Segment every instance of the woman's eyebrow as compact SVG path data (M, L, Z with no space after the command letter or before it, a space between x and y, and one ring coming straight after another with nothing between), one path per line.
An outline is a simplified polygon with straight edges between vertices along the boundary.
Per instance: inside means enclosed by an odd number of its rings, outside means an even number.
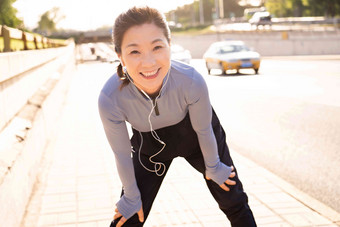
M139 46L137 44L133 43L131 44L129 44L124 48L133 47Z
M150 43L153 44L159 42L164 42L164 40L160 38L154 40ZM136 47L139 45L135 43L130 43L132 44L128 44L125 48L132 47Z
M156 40L152 41L152 45L153 44L157 42L164 42L162 39L158 38L159 39L154 39Z

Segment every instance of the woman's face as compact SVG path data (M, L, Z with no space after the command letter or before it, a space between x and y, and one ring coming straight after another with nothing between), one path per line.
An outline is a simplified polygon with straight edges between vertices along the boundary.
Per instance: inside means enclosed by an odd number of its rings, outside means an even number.
M125 33L123 37L121 49L121 55L118 56L121 58L122 65L126 67L127 71L132 78L136 86L149 94L153 94L159 91L162 85L163 80L167 73L170 67L170 45L163 33L162 29L152 23L150 24L146 24L130 27Z

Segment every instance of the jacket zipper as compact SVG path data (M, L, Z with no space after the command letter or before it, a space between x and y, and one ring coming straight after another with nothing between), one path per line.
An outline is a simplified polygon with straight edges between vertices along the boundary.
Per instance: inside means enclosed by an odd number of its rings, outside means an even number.
M155 110L156 116L159 116L160 115L157 103L155 100L156 99L151 100L153 101L153 105L155 106Z

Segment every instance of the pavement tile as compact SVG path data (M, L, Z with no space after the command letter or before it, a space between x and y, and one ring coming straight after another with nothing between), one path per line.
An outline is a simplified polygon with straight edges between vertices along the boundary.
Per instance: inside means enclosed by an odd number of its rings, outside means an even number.
M294 202L298 203L298 201L286 193L285 194L282 190L281 192L269 193L260 193L256 194L256 198L262 202L263 203L268 204L280 202Z
M272 208L274 212L275 212L280 215L291 214L296 214L309 212L311 211L307 208L303 207L284 207L282 208Z
M76 212L69 212L67 213L58 213L58 225L63 224L77 223L77 216Z
M45 208L47 207L41 207L41 209L39 211L40 214L50 214L66 212L74 212L76 211L76 207L73 205L71 206L61 206L51 207Z
M78 222L77 227L98 227L97 222L85 222L81 223L79 223Z
M58 214L54 213L56 214L42 214L39 218L38 222L38 226L53 226L58 224Z
M277 223L272 223L266 224L262 224L261 227L291 227L293 226L285 222L279 222Z
M258 216L256 220L258 226L269 225L273 225L280 224L284 223L284 220L278 216L274 214L275 215L269 216L271 215L262 216Z
M256 218L257 221L257 218L264 217L273 216L277 216L277 214L276 214L270 209L265 205L262 204L258 205L251 207L253 213Z
M76 201L62 201L56 202L42 201L42 205L41 207L42 211L49 212L54 211L58 209L63 210L67 210L76 207Z
M169 224L171 221L169 217L163 213L162 214L151 216L151 213L150 216L150 221L149 218L146 220L145 226L147 227L148 226L169 226Z
M112 218L113 218L114 213L112 209L89 209L87 210L83 210L78 212L78 216L79 220L94 220L98 221L105 220L109 220Z
M202 225L198 223L192 223L188 224L184 224L180 226L187 227L202 227Z
M77 227L77 224L58 224L58 227Z
M216 222L220 222L220 221L225 223L229 223L229 222L225 216L221 211L215 210L215 212L214 214L206 215L197 215L197 218L199 222L204 223L210 222L212 221Z
M323 225L327 225L332 224L330 221L324 218L318 214L314 213L306 213L308 214L302 213L304 214L291 214L283 215L281 216L291 224L295 226L308 226Z
M311 211L310 209L308 212L306 212L302 213L302 216L308 220L315 225L319 225L332 224L331 222L319 214Z
M110 219L105 219L107 220L98 221L96 222L97 226L98 227L109 227L111 223L112 220Z
M224 220L225 221L209 221L207 220L206 222L202 223L202 226L205 227L230 227L231 225Z

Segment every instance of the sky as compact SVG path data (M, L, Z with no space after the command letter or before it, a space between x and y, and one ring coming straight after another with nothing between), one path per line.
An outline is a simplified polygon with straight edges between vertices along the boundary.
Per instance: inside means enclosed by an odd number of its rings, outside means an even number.
M26 27L31 29L36 28L42 14L57 6L60 10L60 14L65 17L57 24L57 28L79 30L83 31L88 30L94 30L97 28L105 26L112 26L116 17L122 12L135 5L139 6L143 5L147 5L158 9L164 13L177 8L179 6L185 5L193 2L193 0L17 0L13 5L18 10L17 17L23 20Z

